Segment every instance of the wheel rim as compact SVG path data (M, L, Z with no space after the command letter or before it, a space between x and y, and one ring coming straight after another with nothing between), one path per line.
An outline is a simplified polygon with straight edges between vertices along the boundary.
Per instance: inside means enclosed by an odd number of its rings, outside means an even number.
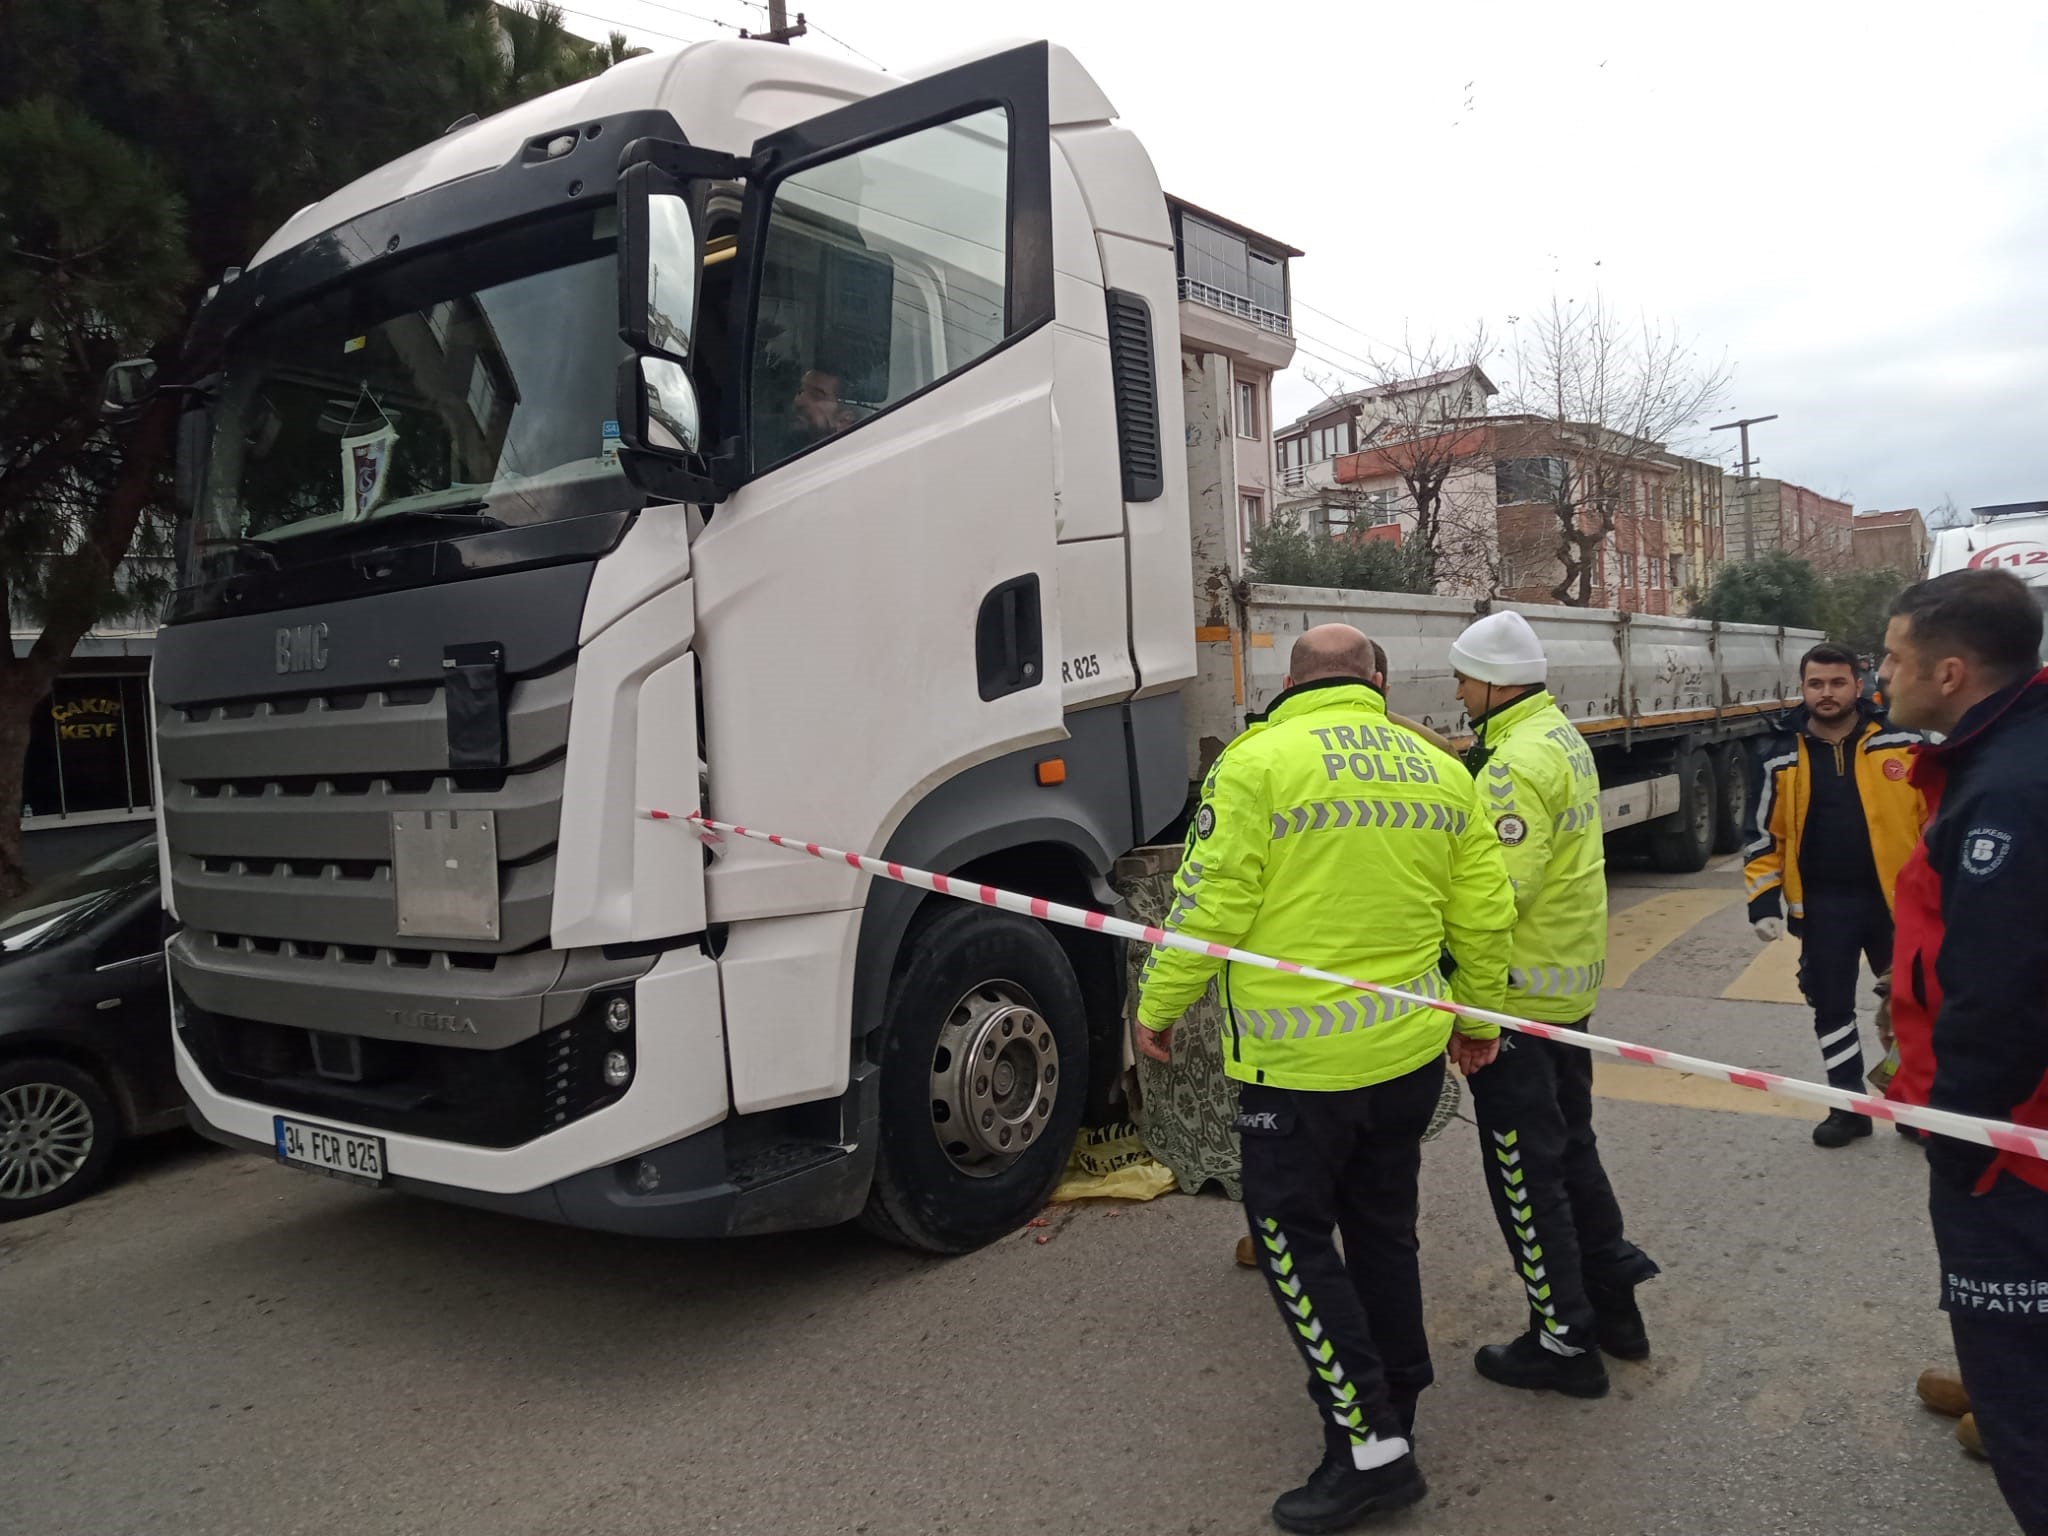
M59 1084L32 1081L0 1091L0 1199L29 1200L53 1194L79 1173L92 1153L95 1137L91 1109L80 1095Z
M993 1177L1007 1169L1041 1138L1057 1098L1059 1082L1058 1048L1053 1033L1026 990L1008 981L991 981L966 993L949 1013L934 1050L929 1078L933 1132L952 1165L972 1177Z

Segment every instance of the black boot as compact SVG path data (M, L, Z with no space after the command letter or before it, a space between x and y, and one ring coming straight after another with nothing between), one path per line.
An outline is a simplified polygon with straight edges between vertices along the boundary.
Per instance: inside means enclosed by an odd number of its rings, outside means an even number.
M1645 1322L1635 1301L1633 1287L1603 1287L1588 1284L1587 1295L1596 1312L1598 1345L1607 1354L1623 1360L1638 1361L1648 1358L1650 1349Z
M1813 1131L1812 1140L1818 1146L1831 1149L1845 1147L1854 1139L1871 1136L1872 1124L1870 1117L1836 1108Z
M1395 1510L1419 1502L1427 1495L1427 1486L1412 1452L1371 1471L1360 1471L1354 1465L1347 1439L1343 1446L1328 1445L1324 1459L1305 1484L1278 1497L1271 1510L1274 1521L1282 1530L1312 1536L1346 1530L1368 1515Z
M1483 1346L1477 1353L1474 1363L1480 1374L1502 1385L1529 1390L1555 1390L1579 1398L1599 1398L1609 1391L1609 1380L1599 1354L1593 1350L1566 1357L1546 1348L1534 1333L1526 1333L1507 1344Z

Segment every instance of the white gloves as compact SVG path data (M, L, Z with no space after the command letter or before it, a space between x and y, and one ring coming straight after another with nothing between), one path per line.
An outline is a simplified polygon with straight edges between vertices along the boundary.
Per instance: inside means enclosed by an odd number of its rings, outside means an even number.
M1753 931L1758 939L1766 943L1775 942L1783 936L1785 929L1784 918L1776 916L1755 920L1752 924Z

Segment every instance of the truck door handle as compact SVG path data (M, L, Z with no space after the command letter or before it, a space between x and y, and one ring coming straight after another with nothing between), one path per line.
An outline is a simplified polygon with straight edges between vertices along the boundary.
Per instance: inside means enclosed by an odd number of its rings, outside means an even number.
M1004 582L988 593L981 603L976 626L976 658L980 698L988 701L1038 685L1043 679L1042 630L1039 576L1034 572Z

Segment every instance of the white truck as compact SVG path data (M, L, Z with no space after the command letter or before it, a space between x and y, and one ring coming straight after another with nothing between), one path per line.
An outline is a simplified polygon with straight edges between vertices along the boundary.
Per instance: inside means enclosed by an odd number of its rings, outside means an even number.
M1122 1058L1122 958L1109 941L941 900L753 843L711 847L647 809L710 814L1038 895L1114 907L1113 861L1181 826L1191 779L1277 684L1290 634L1321 618L1352 617L1389 647L1398 706L1457 730L1443 650L1471 603L1220 584L1235 509L1190 498L1183 462L1175 254L1162 193L1144 149L1070 54L1041 42L901 79L780 47L724 41L639 59L431 143L300 212L212 297L199 322L180 476L194 509L154 672L177 1066L202 1132L323 1174L573 1224L644 1234L720 1235L867 1219L914 1246L956 1252L1007 1232L1043 1200L1085 1115L1112 1103ZM1694 867L1738 833L1743 734L1791 693L1802 637L1739 627L1537 608L1562 698L1600 750L1613 824L1644 822L1673 867Z
M1929 552L1929 577L1964 569L2004 569L2021 578L2029 587L2037 603L2048 611L2048 501L2039 500L1974 508L1971 524L1935 531ZM2048 641L2044 641L2042 661L2048 665Z

